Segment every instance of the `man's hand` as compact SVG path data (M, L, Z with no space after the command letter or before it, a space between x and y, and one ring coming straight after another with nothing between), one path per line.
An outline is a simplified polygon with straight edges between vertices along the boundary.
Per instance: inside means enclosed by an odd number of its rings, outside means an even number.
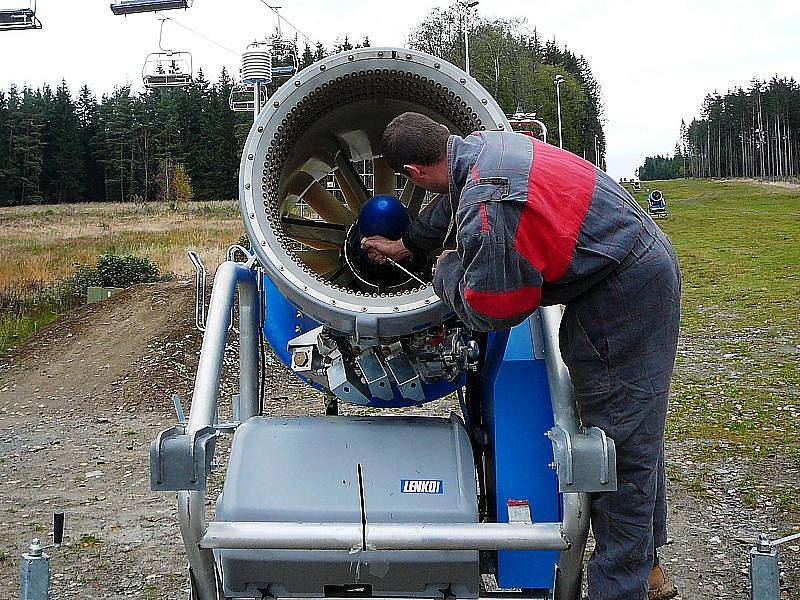
M405 246L402 240L390 240L381 236L364 237L361 241L361 248L366 252L369 259L374 262L382 265L388 257L395 261L401 261L412 254Z
M436 265L436 269L438 270L440 265L443 261L445 259L452 253L456 251L455 250L449 249L450 250L445 250L441 253L437 259Z

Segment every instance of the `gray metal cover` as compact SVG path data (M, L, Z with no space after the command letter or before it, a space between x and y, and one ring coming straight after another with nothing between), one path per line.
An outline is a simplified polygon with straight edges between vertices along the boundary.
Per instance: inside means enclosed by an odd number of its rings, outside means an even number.
M360 491L363 487L366 522L477 523L477 494L471 447L462 424L455 416L450 419L414 417L340 417L268 418L256 417L243 424L235 434L224 489L217 503L217 521L342 522L361 523ZM369 585L374 596L439 597L448 586L456 597L477 597L479 586L478 553L474 551L416 551L382 552L357 549L351 553L336 551L267 551L224 550L214 551L221 566L226 597L251 597L267 592L274 597L340 595L348 589L329 586ZM441 481L441 485L409 484L406 489L438 490L442 493L402 493L401 481ZM364 484L359 485L359 463Z

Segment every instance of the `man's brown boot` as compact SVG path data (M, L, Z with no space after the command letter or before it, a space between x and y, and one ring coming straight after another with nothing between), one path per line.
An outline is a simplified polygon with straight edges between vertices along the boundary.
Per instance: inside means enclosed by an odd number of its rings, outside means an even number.
M649 591L648 594L648 600L668 600L674 598L678 595L678 590L666 573L660 563L653 568L648 578Z

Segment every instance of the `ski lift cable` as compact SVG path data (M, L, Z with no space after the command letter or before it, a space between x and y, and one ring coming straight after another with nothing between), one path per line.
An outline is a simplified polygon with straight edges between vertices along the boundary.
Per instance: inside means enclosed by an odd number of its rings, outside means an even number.
M278 12L277 8L271 5L265 0L258 0L273 12L278 17L279 21L281 20L303 38L311 45L316 44L308 36L301 31Z
M219 43L207 36L181 23L175 19L164 15L160 12L155 12L161 19L165 19L170 21L182 28L212 44L239 58L241 57L241 53L233 50ZM162 25L163 27L163 20Z

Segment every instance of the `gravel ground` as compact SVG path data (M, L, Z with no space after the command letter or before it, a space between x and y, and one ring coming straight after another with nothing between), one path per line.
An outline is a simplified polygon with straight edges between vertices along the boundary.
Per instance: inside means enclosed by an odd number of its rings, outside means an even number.
M193 288L189 282L176 281L136 287L108 301L77 309L0 359L0 599L17 598L18 557L32 537L47 539L53 510L67 511L67 545L53 554L53 599L185 598L187 590L183 549L177 525L174 495L149 492L147 443L174 422L171 393L189 398L201 337L193 328ZM689 439L667 443L672 544L662 551L662 561L679 585L684 599L742 598L747 596L747 555L757 531L776 536L798 527L798 518L766 502L746 502L739 490L742 478L756 469L777 485L797 485L797 474L777 464L752 464L752 459L727 454L697 462L697 446L712 445L706 440ZM270 358L267 391L269 414L321 414L322 399ZM800 547L791 545L781 549L785 598L796 598ZM232 343L226 362L221 399L235 392L235 347ZM228 447L220 446L210 499L219 486ZM447 414L454 408L446 399L415 411L426 414ZM683 340L682 353L703 355L701 340Z

